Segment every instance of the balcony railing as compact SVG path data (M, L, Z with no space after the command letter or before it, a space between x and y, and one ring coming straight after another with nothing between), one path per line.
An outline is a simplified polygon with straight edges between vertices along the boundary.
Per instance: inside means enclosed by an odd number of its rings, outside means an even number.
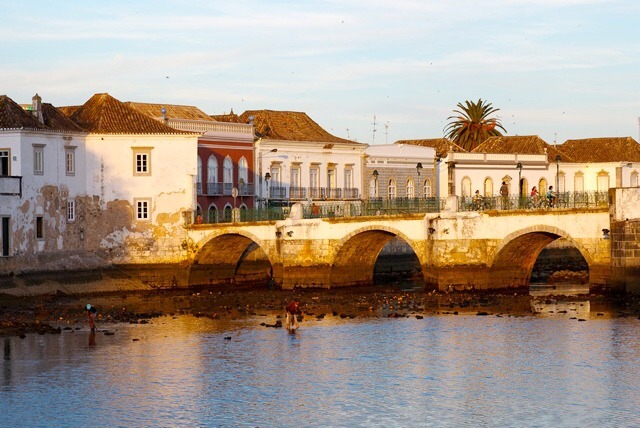
M239 194L239 195L244 196L251 196L255 195L255 188L254 184L250 183L246 183L238 186Z
M342 189L340 188L327 188L326 190L326 194L328 199L341 199L342 197Z
M226 196L231 196L232 194L233 184L231 183L223 183L223 194Z
M360 195L359 194L359 189L357 188L344 188L343 191L343 198L346 199L359 199Z
M313 199L322 199L326 198L326 188L322 187L310 187L309 190L309 197Z
M303 187L290 187L289 190L289 195L290 199L306 199L307 192L307 188Z
M12 195L21 196L22 180L22 176L0 176L0 195Z
M209 196L219 196L223 194L222 192L223 188L223 183L213 182L207 182L207 193L205 193Z
M271 199L286 199L286 190L287 188L283 186L270 186L269 197Z

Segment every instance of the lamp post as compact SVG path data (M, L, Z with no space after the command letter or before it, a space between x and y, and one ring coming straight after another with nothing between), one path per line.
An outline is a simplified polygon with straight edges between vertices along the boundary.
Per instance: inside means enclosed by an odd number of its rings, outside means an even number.
M419 194L420 178L421 171L423 168L423 166L421 162L418 162L416 166L416 168L418 179L416 185L416 189L415 196L419 198Z
M561 161L561 157L558 153L555 158L556 166L556 190L555 188L556 194L559 194L559 162Z
M269 180L271 179L271 175L268 171L265 175L266 189L266 207L268 210L269 204L269 196L270 192L269 185Z
M518 184L519 188L519 205L521 205L523 196L522 181L521 174L523 166L521 162L518 162L516 166L519 172Z
M243 178L242 178L240 178L238 182L239 192L241 200L241 207L243 203L243 201L244 188L245 182Z
M373 173L375 187L374 188L374 193L373 197L376 198L378 197L378 178L379 174L377 170L374 170Z

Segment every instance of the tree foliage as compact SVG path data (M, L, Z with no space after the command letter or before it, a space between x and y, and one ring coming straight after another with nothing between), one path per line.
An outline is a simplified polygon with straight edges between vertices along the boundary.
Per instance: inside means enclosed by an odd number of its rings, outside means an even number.
M457 104L458 109L452 111L457 114L449 117L448 116L449 124L444 128L445 136L466 150L471 151L489 137L494 136L502 136L501 130L507 132L497 118L488 117L500 110L496 108L493 108L491 104L480 99L476 102L466 100L464 106L461 102Z

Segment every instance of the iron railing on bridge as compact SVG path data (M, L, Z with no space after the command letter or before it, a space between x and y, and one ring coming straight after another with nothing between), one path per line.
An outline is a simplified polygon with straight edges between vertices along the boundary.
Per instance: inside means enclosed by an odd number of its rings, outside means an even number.
M502 196L482 197L460 197L458 200L458 211L477 211L493 209L504 210L539 209L591 208L608 206L608 192L595 192L563 192L556 195L555 199L550 199L545 195L539 195L535 197Z

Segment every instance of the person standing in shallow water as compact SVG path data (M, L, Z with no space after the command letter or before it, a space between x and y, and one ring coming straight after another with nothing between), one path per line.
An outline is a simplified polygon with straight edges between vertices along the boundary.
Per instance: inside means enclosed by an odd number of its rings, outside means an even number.
M91 304L87 304L86 307L87 318L91 331L94 332L96 331L95 323L95 319L97 311L97 309L93 306Z
M290 331L295 331L299 326L297 319L297 315L303 315L301 310L299 301L294 300L287 304L286 309L286 313L285 328Z

